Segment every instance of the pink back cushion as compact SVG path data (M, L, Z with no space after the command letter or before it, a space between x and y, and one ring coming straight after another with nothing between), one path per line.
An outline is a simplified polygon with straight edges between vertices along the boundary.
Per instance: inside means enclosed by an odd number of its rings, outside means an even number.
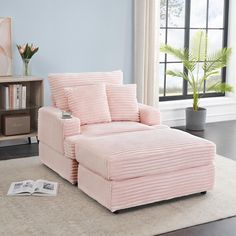
M58 108L64 110L68 110L68 108L67 97L66 99L64 88L68 87L72 87L76 86L94 84L98 83L115 84L122 84L123 82L123 72L121 71L113 71L111 72L99 72L77 73L69 73L53 74L49 74L48 78L52 96L53 105L54 105Z
M139 121L139 110L136 95L136 84L129 84L125 85L107 85L106 88L109 107L111 115L112 121Z
M107 99L106 90L105 84L98 84L96 85L90 85L78 86L74 88L65 88L65 92L68 98L68 102L69 108L72 113L72 115L77 117L81 120L81 125L90 124L96 123L111 122L111 118Z

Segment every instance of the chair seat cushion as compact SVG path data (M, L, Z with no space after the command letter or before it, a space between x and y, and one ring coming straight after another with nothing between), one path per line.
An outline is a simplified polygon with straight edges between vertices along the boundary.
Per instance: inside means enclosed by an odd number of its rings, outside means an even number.
M159 174L184 169L212 164L214 158L216 153L215 144L206 140L189 134L179 130L171 129L165 128L167 129L158 129L148 130L103 136L92 138L83 138L76 145L76 157L77 161L88 169L108 180L121 180L155 174Z
M153 127L142 124L138 122L120 121L122 122L113 122L107 123L93 124L81 126L81 133L84 135L93 135L91 136L98 135L105 135L110 134L127 132L145 130L150 130L154 129Z
M81 134L79 135L71 136L66 138L64 142L64 144L65 156L68 158L75 159L75 144L79 142L81 138L86 137L91 137L104 135L108 135L117 133L130 132L134 131L151 130L155 128L150 126L149 126L136 122L113 122L109 123L105 123L93 124L81 126ZM168 128L167 126L161 125L157 127L160 128Z

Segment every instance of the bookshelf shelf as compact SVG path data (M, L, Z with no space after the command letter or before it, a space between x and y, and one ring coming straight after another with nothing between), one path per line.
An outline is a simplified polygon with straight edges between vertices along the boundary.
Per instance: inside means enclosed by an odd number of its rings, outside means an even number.
M0 141L11 140L15 139L28 138L32 137L37 136L38 116L38 109L43 106L43 79L38 77L30 76L11 76L1 77L0 75L0 102L6 99L6 94L3 93L5 87L9 87L16 84L22 86L26 86L26 104L24 108L20 107L6 107L1 102L0 105ZM13 115L16 114L26 114L30 115L30 124L31 132L28 134L22 134L18 135L6 136L2 134L2 119L3 115Z
M16 135L6 136L2 134L0 134L0 141L5 141L9 140L20 139L32 137L36 137L37 135L37 130L32 130L30 133L26 134Z
M1 108L0 106L0 112L9 111L25 111L33 109L38 109L42 106L35 105L31 104L33 105L30 105L25 108L14 108L10 109L12 108L5 109L7 108Z

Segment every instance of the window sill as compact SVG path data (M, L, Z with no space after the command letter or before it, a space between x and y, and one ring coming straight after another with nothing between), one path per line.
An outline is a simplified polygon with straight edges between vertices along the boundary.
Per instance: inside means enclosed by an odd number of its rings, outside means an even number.
M204 98L200 99L199 104L202 107L208 108L209 107L214 107L226 105L236 105L236 98L230 97L216 97L212 98ZM179 100L167 101L163 101L159 102L159 105L160 111L177 110L181 110L186 108L187 107L191 107L192 105L192 99L187 99L183 100Z
M235 120L236 118L236 98L234 97L216 97L214 98L204 98L200 100L200 106L206 108L207 108L207 122L215 122L231 120ZM187 107L191 107L192 105L192 99L187 99L189 100L185 100L165 101L159 102L159 107L161 114L161 119L163 124L170 126L180 126L185 125L185 108Z

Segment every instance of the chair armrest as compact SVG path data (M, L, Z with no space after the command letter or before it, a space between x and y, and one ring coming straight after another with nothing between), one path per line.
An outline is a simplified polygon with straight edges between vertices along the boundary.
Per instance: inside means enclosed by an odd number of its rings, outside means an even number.
M160 125L160 114L159 110L151 106L146 105L138 103L139 108L140 122L140 123L151 126L156 125Z
M38 134L39 140L45 144L46 144L55 150L63 154L64 154L64 140L66 137L76 135L80 133L80 119L75 117L73 117L69 119L62 119L62 112L60 109L53 107L43 107L39 109L38 130Z

